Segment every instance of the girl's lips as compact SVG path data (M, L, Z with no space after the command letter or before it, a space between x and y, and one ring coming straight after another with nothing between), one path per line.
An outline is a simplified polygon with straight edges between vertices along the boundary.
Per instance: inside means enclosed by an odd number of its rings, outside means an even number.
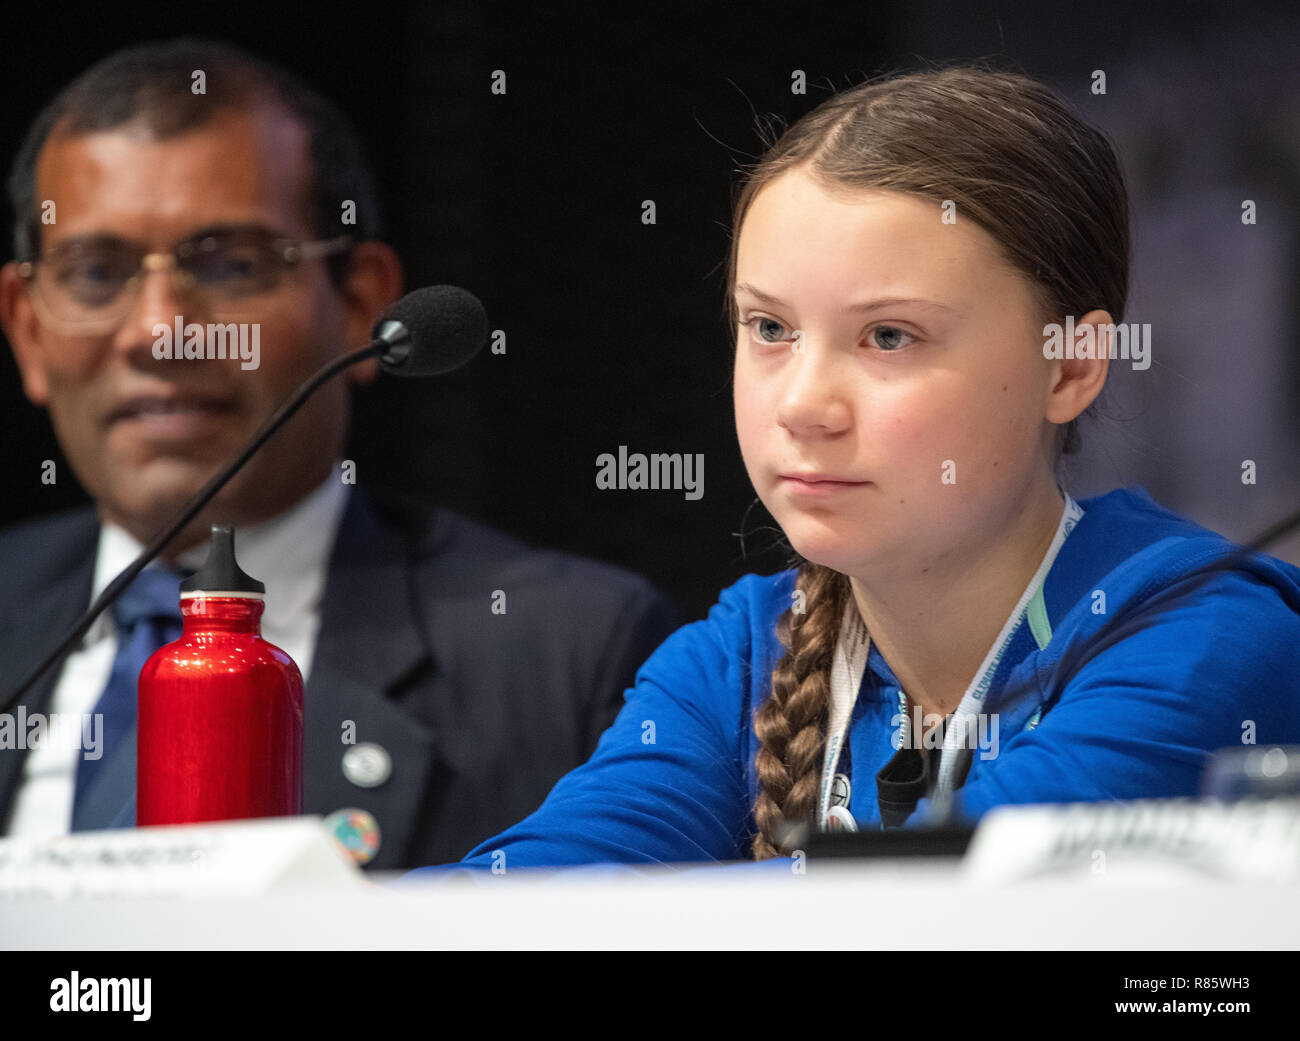
M826 496L867 486L871 482L863 481L850 481L816 475L781 475L782 485L793 494L817 496Z

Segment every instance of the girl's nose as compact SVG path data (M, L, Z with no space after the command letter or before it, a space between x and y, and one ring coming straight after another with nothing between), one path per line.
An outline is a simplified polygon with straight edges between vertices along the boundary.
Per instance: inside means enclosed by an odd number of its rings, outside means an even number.
M795 435L835 434L847 429L851 421L851 409L846 390L846 383L838 357L803 334L793 347L791 360L781 368L781 375L785 382L778 404L777 422Z

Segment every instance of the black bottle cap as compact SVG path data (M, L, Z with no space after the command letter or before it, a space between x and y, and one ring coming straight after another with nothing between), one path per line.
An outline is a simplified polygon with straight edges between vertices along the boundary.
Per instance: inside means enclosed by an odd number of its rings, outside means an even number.
M231 525L213 523L211 529L211 537L208 557L200 569L179 585L182 593L199 591L245 593L266 593L264 584L248 575L239 567L234 554L234 530Z

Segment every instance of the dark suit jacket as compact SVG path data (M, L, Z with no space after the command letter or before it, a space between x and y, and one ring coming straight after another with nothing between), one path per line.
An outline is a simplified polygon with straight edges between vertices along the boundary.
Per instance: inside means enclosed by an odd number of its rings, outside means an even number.
M671 604L642 577L595 561L530 547L445 509L355 487L350 497L331 558L321 606L321 622L304 699L304 812L326 814L348 806L367 810L378 820L383 842L371 868L386 870L452 861L534 810L562 775L585 760L618 710L639 666L679 622ZM0 535L0 571L6 590L0 601L0 697L7 696L88 606L99 527L94 512L88 507L12 527ZM355 742L376 742L392 756L392 774L379 788L358 788L342 772L346 721L355 722ZM26 752L4 749L0 754L0 820L9 817ZM22 699L29 712L45 711L59 672L57 665ZM491 612L496 589L506 593L504 614ZM134 775L134 733L125 767Z

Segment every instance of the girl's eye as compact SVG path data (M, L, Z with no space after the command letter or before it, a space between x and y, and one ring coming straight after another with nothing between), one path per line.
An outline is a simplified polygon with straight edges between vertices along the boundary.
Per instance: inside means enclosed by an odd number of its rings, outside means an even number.
M885 353L897 352L908 346L917 339L914 335L894 326L881 325L874 328L869 335L869 341L878 349ZM739 323L740 325L753 328L755 337L759 342L773 344L782 343L791 335L779 321L760 315L754 315Z
M907 345L902 340L914 341L915 337L901 329L891 326L883 325L875 328L869 338L874 340L876 346L886 352L894 352Z
M740 323L743 326L753 326L760 341L766 343L780 343L788 337L782 334L785 328L781 323L769 318L758 315L754 315Z

